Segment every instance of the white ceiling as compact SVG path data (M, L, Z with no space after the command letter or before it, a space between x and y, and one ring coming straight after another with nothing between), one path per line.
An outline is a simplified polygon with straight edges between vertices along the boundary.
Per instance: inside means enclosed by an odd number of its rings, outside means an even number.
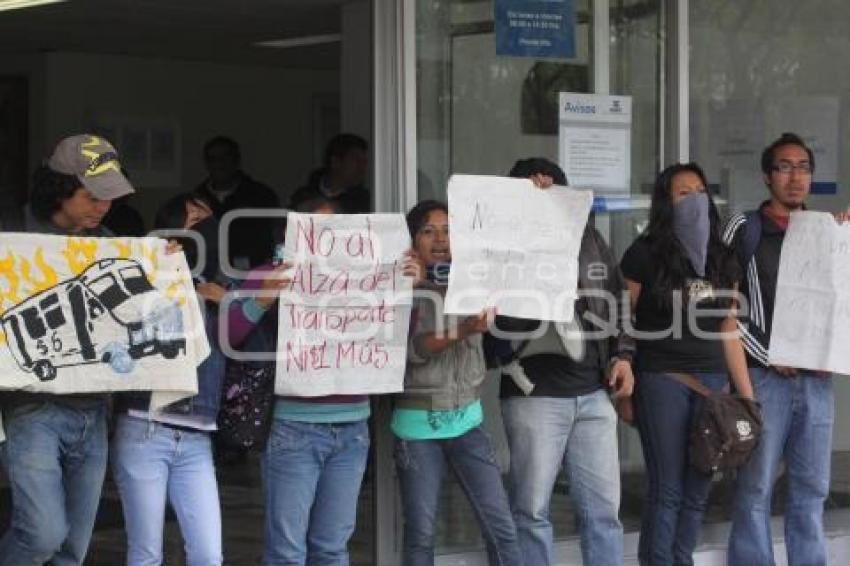
M330 69L339 67L339 43L314 46L282 49L254 47L253 43L260 41L340 33L340 5L345 0L69 0L61 3L0 13L0 54L14 52L68 51L117 54L297 68Z

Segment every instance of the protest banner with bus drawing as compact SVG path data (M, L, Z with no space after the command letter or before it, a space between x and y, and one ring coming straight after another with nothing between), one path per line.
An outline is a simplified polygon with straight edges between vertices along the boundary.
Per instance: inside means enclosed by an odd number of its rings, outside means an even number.
M183 253L165 254L166 241L154 238L84 238L31 234L4 233L0 239L0 389L16 389L57 394L134 390L154 390L153 410L198 391L195 368L209 353L198 302L194 293L188 267Z
M33 373L43 382L56 379L58 368L95 363L107 363L115 373L130 373L138 358L159 353L168 360L187 350L179 304L168 299L149 282L139 262L132 259L110 258L96 261L80 274L28 298L5 312L0 318L8 346L20 368Z
M334 394L362 394L398 392L402 390L412 294L411 279L403 275L404 254L410 249L410 239L404 218L401 214L316 215L292 213L288 216L285 257L292 264L290 288L280 297L276 385L276 394L313 397Z

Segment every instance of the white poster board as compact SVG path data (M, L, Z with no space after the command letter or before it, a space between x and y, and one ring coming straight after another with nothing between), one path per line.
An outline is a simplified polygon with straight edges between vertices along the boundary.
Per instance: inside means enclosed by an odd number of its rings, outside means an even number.
M799 368L850 374L850 350L847 343L850 330L850 225L839 225L831 214L819 212L796 212L791 215L791 221L784 240L779 270L774 313L768 357L771 364Z
M476 314L486 307L496 307L498 314L530 319L568 321L573 318L578 278L578 254L593 198L592 191L555 187L544 190L535 188L530 180L488 176L454 175L449 179L448 194L452 258L445 312L451 314Z
M279 323L275 389L277 394L310 397L337 394L362 394L398 392L402 391L412 292L412 280L402 274L404 254L410 249L409 233L403 216L399 214L319 215L291 213L288 217L285 258L294 265L291 271L292 280L288 292L282 293L279 303Z
M631 163L631 133L632 101L630 96L616 96L560 92L559 97L559 158L570 185L592 189L599 195L621 195L630 193Z

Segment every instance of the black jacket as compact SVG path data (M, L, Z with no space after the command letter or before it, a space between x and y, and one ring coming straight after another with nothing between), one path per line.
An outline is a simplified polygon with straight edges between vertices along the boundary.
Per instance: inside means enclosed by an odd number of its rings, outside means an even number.
M729 219L723 231L724 242L735 250L744 275L739 288L749 303L748 316L738 324L741 334L741 340L748 358L748 366L753 367L765 367L769 366L768 355L781 250L785 235L785 230L778 226L763 213L767 200L759 207L756 222L760 219L761 227L757 244L753 248L749 258L745 249L748 245L744 242L748 217L745 213L738 214Z
M230 226L228 238L229 250L228 255L232 266L235 259L241 257L247 258L252 268L267 262L272 254L275 240L273 231L276 224L273 218L254 218L241 219L233 222ZM209 203L216 217L220 219L225 214L233 210L254 208L267 209L280 208L280 203L277 194L267 186L242 173L240 182L235 191L221 201L210 189L208 181L201 183L195 190L195 194Z
M311 174L306 185L295 192L290 199L290 208L295 209L303 202L317 198L323 198L335 202L340 208L342 213L356 214L373 212L371 196L368 190L362 186L350 187L338 195L332 196L325 194L321 189L321 179L325 173L325 169L318 169Z

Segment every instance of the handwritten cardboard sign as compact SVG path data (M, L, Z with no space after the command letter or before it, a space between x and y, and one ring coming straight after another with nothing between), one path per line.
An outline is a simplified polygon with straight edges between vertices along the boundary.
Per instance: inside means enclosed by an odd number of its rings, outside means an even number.
M850 288L847 284L850 279L850 226L839 225L831 214L819 212L796 212L791 215L791 221L784 240L782 249L768 357L771 364L791 367L850 374L850 350L847 346L847 339L850 334Z
M569 321L573 318L578 278L578 253L593 198L592 192L555 186L545 190L535 188L530 180L485 176L453 175L449 181L448 191L452 260L445 312L452 314L476 314L486 307L496 307L500 314L522 318L559 321Z
M411 280L402 274L404 253L410 249L410 238L403 216L398 214L340 215L313 215L292 213L288 218L285 255L293 264L289 292L283 293L279 302L278 358L275 392L282 395L312 396L398 392L402 389L412 293Z

